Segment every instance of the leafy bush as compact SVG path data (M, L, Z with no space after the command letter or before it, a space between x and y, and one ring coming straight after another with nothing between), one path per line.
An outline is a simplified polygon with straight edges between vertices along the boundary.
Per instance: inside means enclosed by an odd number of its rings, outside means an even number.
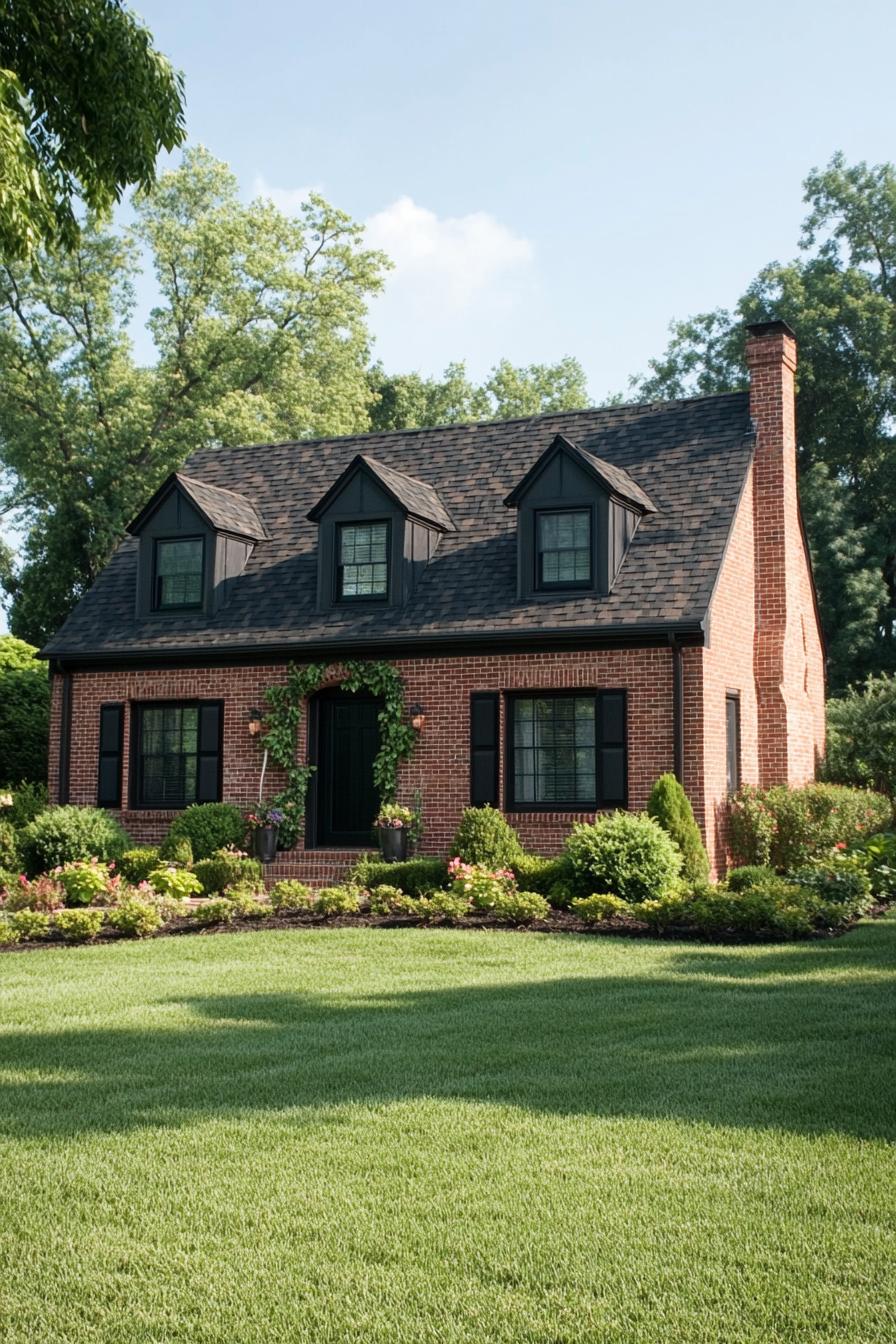
M850 856L859 860L863 865L870 881L872 895L884 901L896 899L896 835L892 832L881 832L860 840L857 845L848 851Z
M518 890L514 888L506 889L497 898L489 910L497 919L513 924L525 924L547 919L550 913L551 908L545 897L535 892Z
M487 805L482 807L468 807L464 812L452 846L452 854L467 863L504 869L523 856L523 849L517 833L500 811Z
M128 850L124 853L118 864L118 869L127 881L136 884L147 881L151 873L160 867L160 856L159 849L155 847L145 847Z
M661 895L671 888L678 876L682 861L680 852L667 833L652 819L644 815L619 811L599 818L593 823L577 823L565 844L579 884L587 889L611 892L632 903Z
M418 901L397 887L382 884L370 891L370 910L372 914L381 915L399 914L413 915L418 913Z
M8 821L0 820L0 869L7 870L15 870L18 866L18 849L14 827Z
M493 870L490 866L466 863L458 858L453 858L448 865L452 893L462 897L478 909L492 909L495 903L510 889L515 889L515 882L512 872L508 869Z
M52 876L61 886L65 894L65 905L70 906L86 906L98 903L97 898L106 892L110 881L110 871L107 865L101 864L95 859L87 861L76 861L53 871Z
M20 941L21 936L11 918L4 913L0 912L0 944L5 945L12 945L16 944Z
M11 916L11 924L19 939L34 941L45 938L49 934L50 924L50 918L47 914L30 909L22 909Z
M732 892L740 892L757 885L762 885L776 877L775 870L768 866L756 865L749 865L731 869L726 876L726 885Z
M509 866L520 888L538 893L546 897L553 906L558 904L551 896L552 890L572 881L575 876L571 861L566 854L550 858L525 854L521 858L514 860ZM568 897L562 904L569 904Z
M92 940L98 935L105 921L106 916L103 910L75 908L62 910L54 916L53 927L66 941L79 943Z
M233 919L236 911L233 903L225 898L221 897L214 899L206 900L192 909L192 918L198 925L205 927L217 924L229 924Z
M596 923L633 914L632 906L626 901L612 894L595 893L587 897L574 898L571 903L571 910L586 923Z
M0 760L4 776L2 783L11 784L17 780L40 781L46 778L49 724L49 681L47 664L37 657L38 649L10 635L0 636Z
M8 822L17 830L22 829L48 808L48 791L45 782L23 781L12 789L12 805L4 810L4 820Z
M270 904L274 912L288 911L307 910L311 908L313 897L309 887L298 880L284 879L274 884L269 894Z
M176 817L170 827L167 839L175 840L185 838L190 841L193 861L211 857L216 851L227 848L240 848L245 838L247 823L239 808L225 803L192 804Z
M51 876L44 875L29 880L21 875L5 891L4 907L8 910L32 909L40 911L51 912L62 907L64 903L64 892L59 883Z
M202 887L198 878L191 872L185 869L172 866L165 866L157 869L150 874L148 881L153 890L162 895L178 900L202 894Z
M135 893L124 898L119 905L111 910L107 917L109 924L119 932L139 938L150 936L163 926L163 915L156 903Z
M225 891L229 887L237 883L248 881L258 884L262 883L263 871L261 863L257 860L247 857L242 851L234 849L220 849L208 858L197 861L193 868L193 873L201 884L203 892L209 895Z
M659 777L652 788L647 805L647 812L670 836L680 850L682 857L681 876L691 885L708 881L709 875L709 861L695 817L692 806L683 787L673 773L666 773Z
M257 919L267 918L271 913L271 907L267 902L259 899L259 888L257 884L250 881L235 884L227 889L225 896L232 904L236 913L242 918ZM260 892L263 896L263 887Z
M448 886L448 870L445 862L436 858L415 858L403 862L387 863L371 855L364 855L357 861L350 875L350 881L368 889L385 884L395 886L411 896L420 896L433 889Z
M872 906L871 882L865 866L859 859L837 854L826 860L819 860L812 864L796 870L789 876L789 880L816 893L823 901L836 903L847 907L854 916L864 913Z
M172 834L170 829L158 850L159 859L164 863L187 868L192 867L194 860L193 847L190 838L185 835Z
M24 828L20 835L19 843L24 869L31 876L74 861L96 858L102 861L118 860L130 845L129 837L115 818L107 812L97 808L70 806L49 808L40 814Z
M360 908L360 899L358 889L351 885L345 885L320 889L318 893L313 907L316 912L327 916L357 913Z
M826 756L821 769L825 780L838 784L877 790L893 798L896 794L896 676L885 674L869 677L862 687L851 687L841 698L830 700L827 706L827 733Z
M780 786L763 791L745 787L732 799L729 812L729 833L732 850L738 863L769 865L782 872L801 867L826 854L837 844L849 845L864 837L887 828L893 820L892 803L880 794L829 784L810 784L796 789Z
M448 923L454 923L470 915L471 909L469 899L452 891L437 890L417 901L417 908L420 916L430 922L441 920Z

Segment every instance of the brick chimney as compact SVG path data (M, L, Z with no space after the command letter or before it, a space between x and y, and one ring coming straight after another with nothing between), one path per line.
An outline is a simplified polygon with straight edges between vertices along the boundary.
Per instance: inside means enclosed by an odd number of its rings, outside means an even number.
M809 697L810 670L817 673L816 659L823 658L815 616L811 570L800 517L797 486L795 404L796 338L784 321L771 321L747 327L746 357L750 376L750 409L756 432L754 469L755 601L755 678L758 703L758 769L760 786L801 782L813 777L819 745L817 695Z

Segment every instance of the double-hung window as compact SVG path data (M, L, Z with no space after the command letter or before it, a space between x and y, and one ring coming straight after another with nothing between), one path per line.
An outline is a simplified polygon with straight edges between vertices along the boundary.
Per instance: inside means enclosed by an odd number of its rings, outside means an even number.
M569 510L541 510L536 513L536 546L537 588L545 590L568 588L586 588L592 586L591 509L586 508Z
M201 608L203 600L204 556L204 540L200 537L193 538L156 540L153 591L153 608L158 611L193 609Z
M133 807L181 809L195 802L217 801L220 796L220 774L222 705L219 701L136 704L134 711L132 735L133 767Z
M353 601L388 598L389 584L389 522L339 524L337 530L336 590L339 600Z
M508 803L511 808L584 810L627 804L625 698L624 691L581 692L551 692L515 693L508 698Z

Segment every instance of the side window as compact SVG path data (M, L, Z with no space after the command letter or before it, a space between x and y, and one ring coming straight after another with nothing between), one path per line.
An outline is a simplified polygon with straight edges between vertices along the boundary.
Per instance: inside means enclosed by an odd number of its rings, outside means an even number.
M741 783L740 738L740 697L738 693L727 693L726 698L726 759L727 791L729 795L736 793Z

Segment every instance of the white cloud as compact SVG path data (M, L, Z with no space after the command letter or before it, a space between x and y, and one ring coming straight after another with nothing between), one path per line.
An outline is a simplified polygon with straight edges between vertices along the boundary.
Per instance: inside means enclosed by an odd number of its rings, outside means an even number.
M454 316L483 304L504 306L509 298L506 281L531 267L535 252L530 241L517 235L489 213L478 211L463 216L439 218L436 213L415 203L409 196L403 196L365 221L367 243L385 251L396 266L387 279L387 298L402 299L418 312L429 311L431 321L447 309Z
M321 192L321 187L317 184L292 188L284 188L271 186L262 175L257 175L253 181L251 192L251 198L264 197L272 201L274 205L284 213L290 215L297 215L310 194L314 192Z

